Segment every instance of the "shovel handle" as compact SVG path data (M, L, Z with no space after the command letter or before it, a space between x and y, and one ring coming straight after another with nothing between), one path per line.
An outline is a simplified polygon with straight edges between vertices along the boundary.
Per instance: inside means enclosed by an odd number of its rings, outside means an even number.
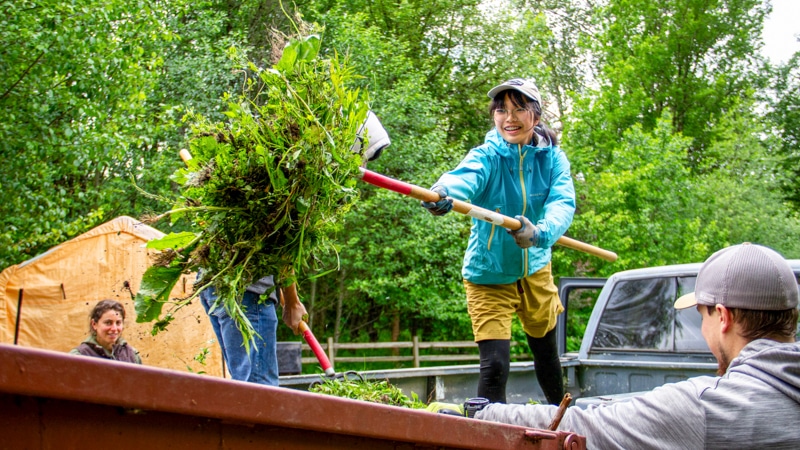
M317 358L326 376L332 377L336 374L327 356L305 321L301 321L298 327L303 336L303 337Z
M370 171L362 167L360 168L363 181L422 201L435 202L442 198L435 192ZM457 199L453 199L453 210L460 213L512 230L519 230L522 226L521 221L484 208L479 207ZM563 236L556 241L557 244L576 250L582 251L613 263L617 258L616 253L570 238Z

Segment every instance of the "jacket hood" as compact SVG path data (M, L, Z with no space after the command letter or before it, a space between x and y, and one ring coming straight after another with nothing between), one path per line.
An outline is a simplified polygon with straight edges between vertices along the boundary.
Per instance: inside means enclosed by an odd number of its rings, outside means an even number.
M800 404L800 364L800 343L781 343L766 339L758 339L746 345L735 359L731 362L728 372L739 372L761 380Z
M515 155L517 153L516 148L512 150L512 146L505 140L496 128L492 128L485 136L485 142L492 144L496 151L503 156ZM534 132L537 136L538 145L535 147L529 144L523 145L523 152L533 149L546 149L551 147L550 141L535 129Z

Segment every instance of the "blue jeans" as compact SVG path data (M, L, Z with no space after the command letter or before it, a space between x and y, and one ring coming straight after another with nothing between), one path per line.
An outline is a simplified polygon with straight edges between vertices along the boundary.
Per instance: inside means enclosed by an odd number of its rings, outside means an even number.
M224 359L232 378L237 380L274 386L279 386L279 378L277 354L276 335L278 321L275 304L272 300L259 303L259 295L248 291L244 295L241 302L242 308L257 334L254 338L255 343L251 342L249 356L245 349L242 335L235 322L229 315L222 304L213 309L217 296L213 287L210 287L200 293L200 300L208 315L222 350Z

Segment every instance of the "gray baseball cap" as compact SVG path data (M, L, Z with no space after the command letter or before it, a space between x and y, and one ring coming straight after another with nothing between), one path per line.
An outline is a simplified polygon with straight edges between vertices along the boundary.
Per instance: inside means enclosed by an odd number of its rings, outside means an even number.
M694 292L685 295L677 299L674 304L675 309L682 309L698 305L712 305L719 304L731 308L754 310L786 310L798 307L798 287L797 280L790 265L780 254L769 248L751 243L743 243L717 251L703 263L698 274Z
M513 78L493 88L487 93L490 98L495 98L496 95L506 90L517 90L529 98L536 101L541 106L541 96L538 88L533 81L520 78Z

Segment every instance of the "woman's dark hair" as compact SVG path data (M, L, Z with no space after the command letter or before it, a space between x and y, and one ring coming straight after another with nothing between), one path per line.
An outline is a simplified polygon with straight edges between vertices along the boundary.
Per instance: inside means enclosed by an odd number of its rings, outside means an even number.
M538 144L537 139L537 133L547 137L550 141L551 145L558 145L558 138L555 132L551 129L541 120L542 112L542 106L536 101L531 99L520 92L512 89L501 92L492 99L489 107L489 111L493 116L495 109L500 109L505 107L505 100L507 96L512 104L517 107L521 107L533 112L535 120L540 121L535 128L534 139L534 144Z
M90 333L93 332L92 324L93 322L97 323L104 313L110 310L117 311L121 316L124 321L126 314L123 305L114 300L106 299L100 301L95 305L90 314L90 318L89 329Z

